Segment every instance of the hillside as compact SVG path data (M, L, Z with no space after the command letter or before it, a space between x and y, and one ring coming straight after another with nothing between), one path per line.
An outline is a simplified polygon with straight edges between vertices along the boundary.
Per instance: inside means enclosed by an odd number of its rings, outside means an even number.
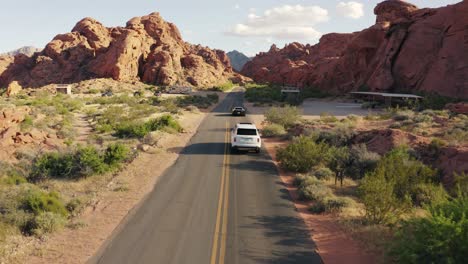
M164 21L159 13L153 13L146 16L133 18L127 22L126 26L109 28L105 27L99 22L91 18L85 18L78 22L71 32L57 35L43 50L30 58L24 55L17 55L12 63L2 63L0 69L0 85L5 87L13 81L17 81L24 87L38 87L53 83L72 83L95 78L111 78L115 80L131 82L136 81L159 85L172 85L176 84L198 86L203 87L226 82L230 80L239 80L239 76L233 72L227 56L224 51L211 49L198 45L189 44L182 39L178 29L174 24ZM3 57L2 62L10 60Z
M347 34L325 34L316 45L292 43L279 50L274 44L269 51L258 54L253 60L244 66L242 73L258 82L265 82L303 87L311 87L330 93L341 94L357 90L368 91L415 92L437 93L445 96L468 99L468 86L466 82L468 78L468 34L466 29L468 25L468 0L454 5L432 9L428 8L420 9L413 5L400 0L389 0L378 4L375 9L376 24L359 32Z

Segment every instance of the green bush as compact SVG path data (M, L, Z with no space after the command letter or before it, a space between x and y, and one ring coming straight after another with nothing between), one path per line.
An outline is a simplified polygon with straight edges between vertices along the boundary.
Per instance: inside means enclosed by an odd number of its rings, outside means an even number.
M398 230L389 251L396 263L465 263L467 259L468 245L468 197L461 197L430 208L430 216L423 218L414 218L404 222Z
M173 129L178 132L182 132L183 130L181 126L172 116L168 115L164 115L159 118L150 120L146 122L132 122L124 123L118 126L116 130L115 136L122 138L144 138L148 134L153 131L155 131L167 127Z
M331 169L327 167L320 166L318 167L313 169L311 173L314 176L318 179L321 180L328 180L332 178L335 174L334 173Z
M212 93L214 94L209 94L205 97L197 95L191 96L178 97L175 101L175 104L178 110L181 107L185 108L189 106L195 106L199 108L207 108L214 104L218 102L219 98L218 94ZM172 106L169 108L171 109L174 107ZM174 111L168 111L172 113ZM167 104L165 107L166 107L167 110Z
M266 137L281 136L285 135L287 133L285 129L282 125L278 124L269 124L262 129L262 135Z
M118 144L113 144L108 146L105 151L98 151L95 147L91 146L79 148L75 152L59 154L60 153L48 153L38 157L34 160L31 172L28 179L33 182L39 182L50 178L73 179L85 177L104 173L115 168L127 159L129 150L124 145Z
M347 197L337 197L333 196L324 201L325 209L326 212L333 213L337 213L341 212L344 208L348 207L354 202L351 198Z
M20 127L21 131L29 131L33 126L33 120L30 115L27 115L23 118L25 119L21 122Z
M333 194L330 188L321 183L315 183L317 184L306 185L300 186L298 190L299 198L299 199L303 200L318 201L323 201L327 199L325 198L332 196Z
M228 82L214 86L211 90L224 92L230 90L235 87L235 85L232 81L228 81Z
M338 121L338 120L335 116L330 114L331 113L323 112L321 113L320 114L320 120L325 123L334 123Z
M75 216L76 216L81 213L81 212L84 208L84 205L80 199L76 198L75 198L71 200L66 204L66 208L70 215Z
M355 136L356 135L355 131L348 126L344 125L342 125L329 130L320 130L316 136L317 136L317 141L323 141L333 146L342 147L340 146L345 146L349 145L352 140Z
M281 89L280 87L272 86L264 84L248 84L244 87L246 88L245 97L248 101L253 102L269 103L275 101L281 101L282 97L281 93Z
M442 96L435 94L423 94L424 98L420 104L423 109L442 110L445 106L446 104L456 102L456 100L452 98Z
M67 216L67 211L64 205L59 196L57 192L49 192L49 193L33 189L27 191L23 201L23 205L25 209L37 215L46 212L50 212L58 214L63 216Z
M25 177L18 174L10 174L10 175L4 178L3 181L5 184L10 185L18 185L22 184L27 183L27 179Z
M350 150L349 162L346 170L346 174L350 177L354 179L359 179L363 178L365 174L375 169L376 166L381 156L374 152L368 151L368 150L365 144L360 144L358 145L353 145Z
M420 206L431 205L435 205L440 204L447 201L449 197L448 193L447 193L442 185L428 184L417 184L412 192L412 196L413 204Z
M297 108L295 107L290 106L287 106L283 107L275 107L271 108L265 112L265 118L268 122L281 125L286 128L288 128L292 126L298 122L300 118L299 112Z
M421 184L430 184L436 182L436 172L427 166L411 157L406 148L397 148L386 154L377 164L376 169L372 172L366 174L360 187L360 191L366 210L366 216L371 222L378 223L384 223L396 220L399 215L409 209L411 205L411 198L417 195L417 186Z
M296 172L308 172L311 168L320 164L326 164L330 158L329 151L329 146L325 143L321 142L317 143L310 137L301 136L294 139L292 143L285 148L278 150L277 157L283 167L291 171Z
M123 162L128 159L129 151L128 147L124 145L119 143L114 143L116 144L112 144L107 147L104 153L104 157L103 158L105 163L112 167L113 167Z
M108 165L104 162L104 158L98 151L95 147L89 146L78 149L74 156L76 161L77 171L79 171L82 176L90 176L96 174L101 174L105 172L109 169Z
M37 236L42 236L46 234L55 232L62 228L65 224L66 220L62 215L51 212L44 212L34 217L33 222L34 223L31 223L32 234L36 235Z

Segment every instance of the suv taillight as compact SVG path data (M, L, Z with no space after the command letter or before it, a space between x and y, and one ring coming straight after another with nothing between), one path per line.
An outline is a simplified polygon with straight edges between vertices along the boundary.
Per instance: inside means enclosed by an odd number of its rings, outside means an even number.
M260 142L260 138L257 138L257 143Z
M236 142L236 137L234 137L234 142Z

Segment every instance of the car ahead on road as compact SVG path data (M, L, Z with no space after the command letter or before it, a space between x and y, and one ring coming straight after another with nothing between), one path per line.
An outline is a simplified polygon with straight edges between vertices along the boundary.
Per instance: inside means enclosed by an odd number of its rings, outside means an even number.
M254 124L250 123L238 123L231 131L231 151L246 150L253 150L257 153L259 153L261 149L261 139L260 134L258 130Z
M232 115L235 116L245 116L246 114L246 109L242 107L234 107L232 110Z

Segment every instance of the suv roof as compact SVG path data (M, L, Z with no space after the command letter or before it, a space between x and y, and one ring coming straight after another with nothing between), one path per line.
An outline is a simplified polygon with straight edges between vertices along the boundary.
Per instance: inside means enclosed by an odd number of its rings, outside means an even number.
M254 129L256 129L256 126L254 124L250 123L239 123L235 126L238 128Z

